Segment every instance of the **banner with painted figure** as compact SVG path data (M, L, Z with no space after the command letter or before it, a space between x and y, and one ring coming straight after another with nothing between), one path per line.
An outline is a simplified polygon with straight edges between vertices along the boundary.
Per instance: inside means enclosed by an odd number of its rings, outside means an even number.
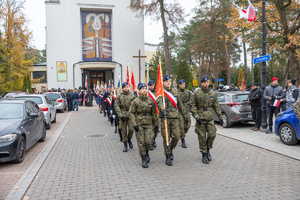
M105 12L81 12L82 24L82 49L83 61L112 61L112 51L111 28L111 13Z
M65 61L58 61L56 62L57 68L57 81L67 81L67 62Z

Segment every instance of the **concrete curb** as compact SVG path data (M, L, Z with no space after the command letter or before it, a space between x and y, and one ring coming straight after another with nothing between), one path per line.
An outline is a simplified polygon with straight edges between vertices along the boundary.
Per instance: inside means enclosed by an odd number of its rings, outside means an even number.
M69 121L73 113L72 111L65 119L54 135L53 135L49 141L36 158L21 177L18 182L17 182L13 188L6 197L5 200L21 200L38 172L54 146L60 136L66 125Z

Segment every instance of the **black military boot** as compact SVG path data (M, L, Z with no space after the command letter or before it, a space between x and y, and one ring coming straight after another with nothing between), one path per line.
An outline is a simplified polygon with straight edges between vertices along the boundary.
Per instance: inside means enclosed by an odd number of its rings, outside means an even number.
M132 148L133 148L133 143L132 145L131 139L128 139L129 147Z
M146 157L147 159L146 160L148 164L150 161L149 151L146 151Z
M173 160L174 160L174 156L172 152L172 149L171 152L169 155L170 155L170 159Z
M119 131L120 142L124 141L123 140L120 128Z
M128 148L127 146L127 142L124 142L124 147L123 152L127 152Z
M142 167L144 168L148 168L147 160L147 156L145 155L143 155L141 156L142 160Z
M155 138L153 141L153 147L156 148L157 146L156 141L155 143Z
M211 161L212 159L211 154L210 156L209 148L207 151L207 155L208 161Z
M207 157L207 153L202 153L202 162L206 164L209 164L209 161Z
M119 132L117 130L117 127L114 132L115 133Z
M153 144L151 144L150 148L151 152L154 148L153 149Z
M186 144L185 143L185 139L183 138L181 139L182 145L183 148L187 148Z
M166 165L171 166L172 166L172 162L170 156L170 154L166 155Z

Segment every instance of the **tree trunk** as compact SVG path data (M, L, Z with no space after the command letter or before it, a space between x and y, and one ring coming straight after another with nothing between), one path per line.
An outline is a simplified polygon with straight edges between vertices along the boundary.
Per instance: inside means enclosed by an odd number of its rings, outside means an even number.
M252 50L252 52L251 56L252 54L251 59L251 80L253 84L254 81L254 66L253 62L254 54Z
M243 48L244 54L244 78L245 86L247 86L248 71L247 62L247 57L246 46L244 32L243 30L242 35Z
M165 58L166 74L171 76L171 72L170 59L169 47L168 28L166 23L165 14L164 4L164 0L159 0L160 6L161 17L163 26L164 36L164 44Z
M226 56L226 60L227 74L227 85L230 85L231 84L231 80L230 67L230 52L231 42L229 42L229 51L226 43L226 40L224 40L225 52Z

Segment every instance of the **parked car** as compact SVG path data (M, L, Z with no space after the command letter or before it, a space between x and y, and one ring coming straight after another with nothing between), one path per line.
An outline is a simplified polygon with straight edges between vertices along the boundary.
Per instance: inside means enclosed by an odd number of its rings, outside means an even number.
M63 113L64 111L65 109L66 111L67 105L67 101L65 96L66 95L60 92L48 92L43 94L45 94L45 95L49 97L49 100L50 98L55 108Z
M282 142L287 145L293 145L297 143L300 139L300 127L299 120L294 112L295 107L291 109L287 110L278 114L276 119L275 122L275 134L279 136Z
M5 99L12 99L16 96L21 95L26 95L26 93L22 92L9 92L2 98Z
M56 123L56 110L52 102L46 95L42 94L29 94L27 95L20 95L12 97L12 98L17 99L26 99L34 101L41 109L43 112L45 116L46 124L46 128L49 129L51 128L51 122L54 123Z
M228 128L232 125L236 123L240 123L242 122L246 123L250 121L253 121L251 110L251 106L250 106L248 101L247 100L249 93L250 92L234 91L228 91L224 92L217 92L217 96L219 103L221 112L222 112L224 122L223 127ZM215 121L219 121L219 120L215 112L216 111L213 111L214 115L214 119Z
M38 141L44 142L46 138L46 132L45 117L42 111L37 104L30 100L0 100L0 162L14 161L19 163L23 161L25 156L25 152L31 147Z

